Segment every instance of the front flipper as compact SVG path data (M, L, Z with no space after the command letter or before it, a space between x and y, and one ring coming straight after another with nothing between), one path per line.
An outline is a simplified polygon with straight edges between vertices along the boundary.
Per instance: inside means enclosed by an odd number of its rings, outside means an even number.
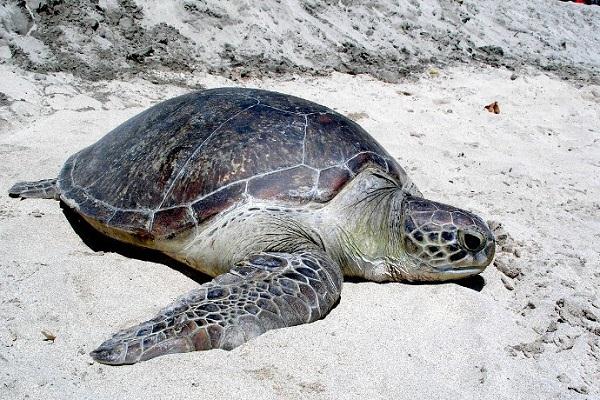
M219 348L229 350L236 347L268 330L312 322L324 316L333 306L339 298L342 284L342 271L321 249L309 252L283 253L269 252L252 255L236 265L232 270L182 297L160 312L158 316L142 324L119 332L90 354L98 362L108 364L131 364L166 354Z
M45 179L45 180L26 182L18 182L9 189L9 197L31 198L59 199L59 195L57 185L57 179Z

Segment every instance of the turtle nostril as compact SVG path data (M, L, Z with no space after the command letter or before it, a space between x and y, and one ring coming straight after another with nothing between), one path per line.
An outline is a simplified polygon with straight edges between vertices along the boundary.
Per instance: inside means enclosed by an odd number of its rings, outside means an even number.
M464 232L462 236L462 241L464 246L467 250L475 252L480 250L483 248L484 242L483 238L479 235L472 233L468 232Z

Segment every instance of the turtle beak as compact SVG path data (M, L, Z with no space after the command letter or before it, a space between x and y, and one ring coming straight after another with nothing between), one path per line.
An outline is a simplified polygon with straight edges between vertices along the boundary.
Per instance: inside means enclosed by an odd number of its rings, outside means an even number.
M454 265L446 265L435 269L438 274L438 279L443 281L444 280L455 280L460 279L479 274L486 268L484 267L457 267Z
M445 264L435 268L440 275L442 280L451 280L464 278L470 276L479 274L483 272L489 264L493 261L495 253L495 242L493 237L490 232L490 236L486 235L487 243L482 249L475 253L467 254L460 262L452 264Z

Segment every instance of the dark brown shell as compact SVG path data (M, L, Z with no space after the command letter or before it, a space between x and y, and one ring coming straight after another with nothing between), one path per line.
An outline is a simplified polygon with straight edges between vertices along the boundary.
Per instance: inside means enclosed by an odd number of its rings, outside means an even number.
M141 239L154 239L171 236L201 223L238 203L251 197L296 205L328 202L359 172L368 166L375 166L402 185L406 182L406 175L400 166L372 137L353 121L323 106L296 97L268 91L238 88L221 88L183 95L158 104L123 123L94 144L75 154L67 161L59 176L59 186L62 199L86 217L108 228L135 234Z

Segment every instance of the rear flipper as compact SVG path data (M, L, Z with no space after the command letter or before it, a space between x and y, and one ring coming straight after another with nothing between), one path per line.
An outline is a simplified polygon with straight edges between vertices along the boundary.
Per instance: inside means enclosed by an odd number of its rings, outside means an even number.
M57 179L45 179L45 180L26 182L19 182L13 185L9 190L9 196L15 198L32 198L59 199L58 189L56 185Z
M261 253L250 256L235 266L232 270L182 297L163 310L153 319L134 327L119 332L90 354L97 362L114 365L131 364L165 354L199 350L220 349L230 350L263 333L268 330L312 322L324 316L333 306L340 296L342 281L342 271L321 249L308 252L288 253Z

